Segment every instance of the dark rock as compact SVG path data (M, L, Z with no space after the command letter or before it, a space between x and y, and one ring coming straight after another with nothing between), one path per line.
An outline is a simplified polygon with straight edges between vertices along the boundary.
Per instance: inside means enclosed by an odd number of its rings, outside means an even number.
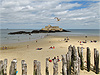
M50 30L49 31L43 30L34 30L31 32L20 31L16 32L11 32L7 34L25 34L38 33L49 33L62 32L71 32L63 29L63 31L55 30L56 31Z
M39 33L49 33L49 31L43 30L39 30Z
M39 33L39 30L34 30L30 33Z
M72 32L64 29L63 29L62 33L63 32Z
M11 32L7 34L30 34L30 32L20 31L16 32Z

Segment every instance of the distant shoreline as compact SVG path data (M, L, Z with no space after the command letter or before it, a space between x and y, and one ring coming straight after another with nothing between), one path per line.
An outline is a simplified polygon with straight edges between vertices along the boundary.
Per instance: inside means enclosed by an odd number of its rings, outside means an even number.
M65 36L63 37L72 36L84 36L82 37L87 36L91 36L95 37L93 36L97 37L95 36L100 37L100 35L98 34L100 34L99 31L100 30L89 30L87 29L83 30L79 29L81 30L73 29L72 28L71 32L64 32L50 33L34 33L30 35L28 34L23 34L19 35L21 34L13 35L8 35L9 32L22 31L18 29L19 30L13 30L15 29L11 30L10 29L8 30L1 30L0 33L0 37L1 43L5 43L3 44L8 43L15 43L28 41L32 41L38 39L40 39L42 37L48 35L46 34L53 36ZM31 29L27 29L29 30L25 29L27 30L24 29L25 31L30 32L33 30Z

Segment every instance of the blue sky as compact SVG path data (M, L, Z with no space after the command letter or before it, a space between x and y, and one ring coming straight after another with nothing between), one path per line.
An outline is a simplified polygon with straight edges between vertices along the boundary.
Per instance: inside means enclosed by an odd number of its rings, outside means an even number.
M74 10L81 9L88 8L90 4L94 3L98 3L100 1L72 1L68 3L74 3L83 4L79 7L74 7L70 10Z
M66 29L100 29L100 16L99 12L100 8L100 1L92 0L91 1L85 0L74 1L70 0L71 1L63 0L35 0L37 1L29 0L23 0L25 1L19 0L1 0L0 3L0 28L3 29L9 28L10 29L40 29L50 24L54 26L58 26L63 28ZM61 20L59 21L55 21L57 20L53 18L56 17L61 18Z

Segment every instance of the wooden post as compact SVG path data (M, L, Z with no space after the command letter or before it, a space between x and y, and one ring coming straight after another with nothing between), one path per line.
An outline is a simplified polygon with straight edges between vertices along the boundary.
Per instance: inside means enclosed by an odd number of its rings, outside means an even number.
M80 57L78 57L78 74L80 75Z
M67 54L68 52L69 61L70 65L69 63L70 68L70 72L71 72L71 68L72 60L72 46L70 45L68 49L68 50ZM67 57L66 55L66 59L67 61Z
M66 69L67 64L64 64L64 68L63 66L64 70L64 74L62 75L67 75L67 67Z
M72 47L71 44L68 48L68 51L72 52Z
M77 53L77 51L75 49L74 56L74 61L76 61L78 56Z
M3 75L3 62L4 61L0 60L0 75Z
M77 56L77 52L75 48L74 46L74 57L73 62L74 66L73 67L74 75L79 75L79 71L80 67L79 68L80 64L80 60L78 54ZM78 51L78 52L80 55L80 51Z
M90 61L91 53L90 54L90 49L91 48L87 47L87 70L89 73L90 69L90 63L91 65Z
M54 59L53 64L54 62L53 71L53 75L58 75L58 66L57 59Z
M34 60L34 71L33 75L37 75L37 60Z
M65 60L64 62L65 58L64 60L64 55L60 55L62 56L62 75L64 75L64 64Z
M74 64L73 62L74 60L74 56L75 50L75 46L73 46L72 49L71 61L71 65L73 68Z
M72 65L71 65L74 69L74 62L73 61L77 60L77 52L75 48L75 46L73 46L72 51L72 58L71 56L72 62L71 60L72 64L71 62Z
M71 75L71 51L68 52L69 60L69 69Z
M77 60L76 59L75 57L77 56L76 50L74 45L73 47L73 58L74 56L73 60Z
M66 56L65 55L61 55L62 57L62 75L67 75L67 67Z
M99 74L99 53L100 52L96 51L96 74Z
M17 67L17 60L15 59L14 58L12 62L11 60L10 72L9 70L9 75L16 75Z
M78 53L79 58L80 56L80 47L77 47Z
M72 53L72 46L70 45L68 49L70 50L68 51L70 63L71 63L71 59Z
M3 75L7 75L7 59L4 59L4 63L3 70Z
M83 53L83 48L81 46L81 54L80 58L81 62L81 70L84 70L84 64Z
M71 75L70 74L69 65L70 67L69 62L69 56L67 52L66 56L67 64L67 75Z
M97 49L95 47L94 49L94 70L96 70L96 53Z
M71 56L69 51L66 55L67 65L67 75L71 75Z
M27 75L27 65L25 61L26 60L22 60L21 62L22 66L22 75Z
M78 70L78 61L77 60L72 62L74 62L74 75L79 75Z
M37 75L41 75L41 64L38 60L37 63Z
M49 58L46 58L46 75L49 75L49 69L48 71L49 67Z

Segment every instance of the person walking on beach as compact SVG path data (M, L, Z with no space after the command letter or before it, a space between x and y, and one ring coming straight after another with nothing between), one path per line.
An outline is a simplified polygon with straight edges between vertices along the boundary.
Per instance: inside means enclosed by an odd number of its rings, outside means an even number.
M2 48L4 51L4 46Z
M5 49L7 49L7 47L5 45Z
M29 48L29 45L27 45L27 48Z

